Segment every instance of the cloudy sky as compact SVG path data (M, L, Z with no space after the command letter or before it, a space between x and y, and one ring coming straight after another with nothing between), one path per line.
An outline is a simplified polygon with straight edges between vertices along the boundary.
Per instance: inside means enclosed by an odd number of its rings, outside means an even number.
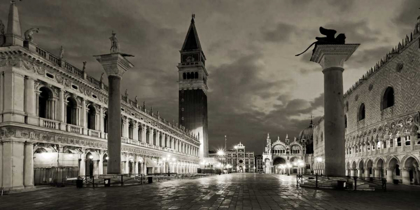
M207 58L206 66L209 73L209 130L210 148L218 148L224 144L224 135L228 135L228 147L241 142L250 150L261 153L265 145L266 134L270 133L271 137L284 139L287 132L290 137L297 136L300 130L308 126L311 113L316 117L323 116L323 76L319 64L309 62L310 52L300 57L293 56L302 51L319 35L318 26L333 28L347 36L347 43L362 43L359 48L350 60L346 63L344 75L344 89L346 90L394 46L414 29L417 18L420 14L420 0L283 0L279 1L257 0L228 1L216 0L201 1L185 0L151 0L147 1L131 0L54 0L33 0L18 2L23 32L30 27L40 27L40 33L35 35L35 41L40 47L58 55L60 46L64 46L66 60L81 68L83 61L87 61L87 72L99 79L103 69L91 56L109 52L109 39L112 30L116 31L122 51L135 55L131 60L136 67L125 74L123 78L123 91L128 87L130 97L138 96L139 100L159 111L164 118L170 120L178 118L178 76L176 67L180 57L179 53L189 26L192 12L196 14L196 24L202 46ZM2 0L0 7L0 19L6 23L9 4L9 0Z

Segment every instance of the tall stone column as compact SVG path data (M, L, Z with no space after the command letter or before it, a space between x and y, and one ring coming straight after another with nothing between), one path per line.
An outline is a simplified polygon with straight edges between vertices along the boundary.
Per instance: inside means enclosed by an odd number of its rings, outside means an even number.
M66 129L65 124L66 126L66 121L65 117L66 111L66 102L64 96L64 89L59 89L58 112L58 119L60 122L60 130L64 130Z
M25 149L24 156L24 184L25 188L29 188L34 186L33 181L34 174L33 155L33 144L30 142L25 142L25 146L24 151Z
M129 68L133 68L135 66L127 60L126 57L131 55L120 53L118 51L118 42L115 36L115 32L113 35L110 39L112 44L111 49L111 53L95 56L96 60L101 63L105 71L108 76L109 90L108 97L108 128L108 152L109 156L108 163L108 169L107 167L108 174L121 174L121 94L120 90L121 86L121 79L123 75Z
M35 95L36 97L35 90L35 83L33 78L26 76L25 79L25 111L27 115L27 122L28 124L37 125L39 121L36 118L36 100Z
M343 89L343 77L342 75L344 70L343 66L345 61L349 59L360 44L338 44L336 45L318 45L312 54L311 61L315 62L321 65L323 69L324 79L324 116L325 136L325 175L330 176L345 176L345 141L344 112Z
M133 121L133 140L139 141L137 140L139 140L138 135L138 122L134 120Z

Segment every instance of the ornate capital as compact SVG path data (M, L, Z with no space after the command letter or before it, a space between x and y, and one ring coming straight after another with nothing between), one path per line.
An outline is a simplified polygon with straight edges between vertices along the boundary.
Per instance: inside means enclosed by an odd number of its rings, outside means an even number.
M125 54L117 53L114 53L110 54L100 55L94 56L97 60L97 61L101 63L104 69L104 70L108 76L116 76L121 78L126 71L130 68L134 68L134 65L125 58Z
M338 67L343 68L344 62L348 60L352 54L353 54L360 44L331 44L326 45L318 45L313 53L310 61L318 63L322 66L323 70L331 67Z

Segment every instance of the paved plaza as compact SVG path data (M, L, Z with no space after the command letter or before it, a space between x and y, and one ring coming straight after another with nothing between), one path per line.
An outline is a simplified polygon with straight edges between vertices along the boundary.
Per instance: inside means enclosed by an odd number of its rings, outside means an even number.
M384 210L389 209L395 210L400 209L419 209L418 198L420 198L420 188L407 186L390 186L389 192L364 192L321 190L296 188L295 176L260 174L227 174L195 179L182 179L144 185L135 186L104 188L90 188L78 189L74 187L55 188L30 192L0 196L0 209L140 209L144 210L151 209L249 209L378 209Z

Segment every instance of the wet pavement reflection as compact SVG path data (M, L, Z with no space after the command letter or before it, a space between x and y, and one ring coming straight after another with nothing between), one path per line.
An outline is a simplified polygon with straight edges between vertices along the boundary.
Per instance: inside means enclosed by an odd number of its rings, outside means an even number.
M391 187L388 192L364 192L319 190L296 187L296 181L295 176L262 174L227 174L195 179L180 179L146 185L104 188L90 188L78 189L74 187L55 188L46 190L7 195L0 198L0 209L125 209L179 209L183 210L194 209L301 209L420 209L418 201L420 197L420 188L405 186Z

